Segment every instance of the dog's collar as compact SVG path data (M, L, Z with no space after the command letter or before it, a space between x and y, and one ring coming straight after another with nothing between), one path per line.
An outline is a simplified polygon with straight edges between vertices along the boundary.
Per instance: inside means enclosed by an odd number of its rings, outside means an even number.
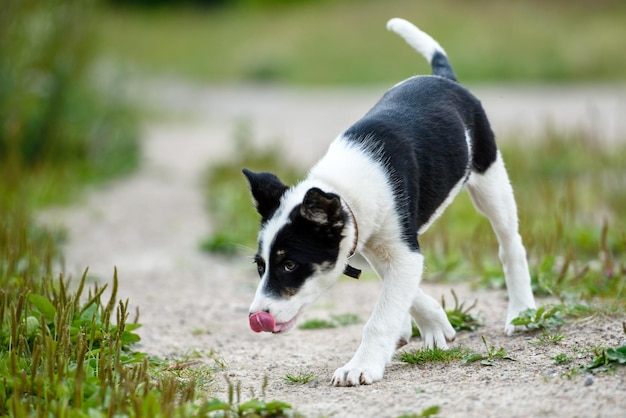
M345 200L342 199L345 206L351 218L355 231L355 235L354 239L353 246L348 256L348 260L353 257L356 252L357 247L358 243L358 225L356 219L352 210ZM359 279L361 274L361 270L354 267L349 264L346 264L343 274L355 279Z

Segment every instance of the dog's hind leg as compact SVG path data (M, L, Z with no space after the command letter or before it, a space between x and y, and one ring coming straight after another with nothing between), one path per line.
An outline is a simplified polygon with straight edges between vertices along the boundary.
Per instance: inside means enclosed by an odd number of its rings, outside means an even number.
M518 222L517 209L511 185L501 156L498 151L495 162L482 174L473 172L468 180L467 187L473 202L478 211L488 218L499 242L499 255L504 271L509 298L509 302L505 328L506 334L511 335L516 329L510 322L522 311L536 306L532 292L530 281L530 277L526 254L518 228Z

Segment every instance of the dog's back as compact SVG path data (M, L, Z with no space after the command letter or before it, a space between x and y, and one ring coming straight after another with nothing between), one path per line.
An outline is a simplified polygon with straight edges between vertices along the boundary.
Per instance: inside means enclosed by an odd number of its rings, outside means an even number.
M394 193L398 215L402 217L403 239L411 248L418 249L416 235L424 231L441 213L467 180L472 171L482 173L495 161L497 150L494 138L485 114L480 103L469 91L459 84L444 51L434 39L403 19L392 19L388 24L388 28L399 34L429 61L433 72L433 76L416 76L399 83L389 90L367 114L344 132L340 140L356 144L384 166Z

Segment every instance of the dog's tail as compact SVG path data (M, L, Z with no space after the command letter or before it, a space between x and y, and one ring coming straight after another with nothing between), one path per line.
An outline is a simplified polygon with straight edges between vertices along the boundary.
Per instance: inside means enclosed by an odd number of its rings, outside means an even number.
M444 50L434 39L411 23L401 18L393 18L387 22L387 29L394 32L399 35L413 48L426 58L431 66L433 74L439 76L447 78L457 82L457 79Z

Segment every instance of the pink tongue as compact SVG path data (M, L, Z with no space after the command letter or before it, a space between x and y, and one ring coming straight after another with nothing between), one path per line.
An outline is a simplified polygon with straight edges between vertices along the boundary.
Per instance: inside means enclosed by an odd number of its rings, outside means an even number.
M258 333L263 331L268 332L273 332L275 327L275 320L273 316L269 313L261 311L263 312L258 312L250 316L249 319L250 327L253 331Z

